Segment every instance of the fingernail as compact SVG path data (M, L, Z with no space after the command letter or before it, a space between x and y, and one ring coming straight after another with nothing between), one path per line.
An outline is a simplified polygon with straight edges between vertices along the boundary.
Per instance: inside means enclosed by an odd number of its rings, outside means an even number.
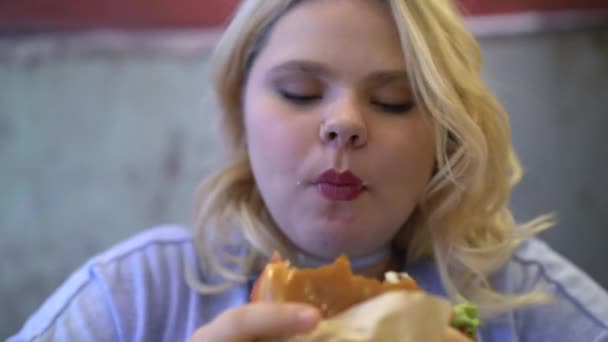
M314 309L306 309L302 310L297 314L298 326L303 329L309 329L313 328L316 324L318 320L319 316L318 312Z

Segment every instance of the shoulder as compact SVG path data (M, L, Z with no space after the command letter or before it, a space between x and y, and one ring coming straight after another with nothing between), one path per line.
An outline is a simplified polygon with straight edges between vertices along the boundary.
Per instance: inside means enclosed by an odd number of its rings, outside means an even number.
M86 273L89 280L95 280L104 286L118 306L131 301L127 296L145 294L150 300L160 301L161 294L171 293L180 290L186 290L184 275L186 268L196 269L198 264L190 232L184 227L173 225L163 225L146 230L120 243L103 253L93 258L87 263L82 271Z
M69 277L67 281L54 292L35 314L30 317L19 334L10 341L31 340L53 340L65 338L87 340L89 336L94 340L131 340L128 335L136 332L135 328L150 324L162 329L167 322L179 316L187 321L187 317L179 314L171 307L182 304L178 301L192 297L188 287L183 279L183 273L188 264L195 266L197 264L190 232L182 226L166 225L146 230L94 257Z
M515 313L516 323L520 335L524 341L568 341L573 340L608 341L608 295L604 289L580 269L555 251L542 241L537 239L530 239L523 242L515 252L512 258L505 268L504 274L499 274L500 284L507 293L521 293L538 289L550 295L553 299L550 303L519 310Z
M89 279L101 280L109 293L115 296L131 293L158 293L185 287L184 274L187 267L196 269L198 264L191 234L185 227L174 225L163 225L146 230L118 244L101 254L92 258L85 266L83 270L87 274Z
M162 225L145 230L118 244L91 259L90 263L98 266L119 263L125 259L133 257L139 253L156 253L160 252L164 249L180 249L192 243L192 238L191 234L185 227L177 225Z

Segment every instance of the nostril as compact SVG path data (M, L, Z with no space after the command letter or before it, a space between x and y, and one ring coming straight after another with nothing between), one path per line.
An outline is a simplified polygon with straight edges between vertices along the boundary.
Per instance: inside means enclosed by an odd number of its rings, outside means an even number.
M359 139L359 136L357 135L352 135L350 139L351 140L351 144L354 144L352 145L356 144Z
M331 140L333 140L337 138L338 136L339 135L335 132L329 132L328 137Z

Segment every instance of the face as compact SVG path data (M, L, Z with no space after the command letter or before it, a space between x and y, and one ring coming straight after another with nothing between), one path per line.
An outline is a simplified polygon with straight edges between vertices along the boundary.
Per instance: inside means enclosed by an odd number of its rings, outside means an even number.
M332 258L342 253L355 257L367 255L387 245L405 223L422 196L431 175L434 162L434 143L430 121L416 106L407 79L405 64L396 28L388 9L381 1L357 0L308 0L300 3L279 19L254 63L245 86L243 109L248 150L254 175L263 199L277 225L292 242L304 251L322 258Z

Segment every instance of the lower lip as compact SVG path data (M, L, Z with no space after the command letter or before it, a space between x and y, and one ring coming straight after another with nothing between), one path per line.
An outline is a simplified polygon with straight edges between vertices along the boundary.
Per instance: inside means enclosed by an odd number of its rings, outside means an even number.
M326 183L320 183L316 185L318 190L320 194L328 199L338 201L351 201L357 198L363 193L365 189L360 185L338 185Z

